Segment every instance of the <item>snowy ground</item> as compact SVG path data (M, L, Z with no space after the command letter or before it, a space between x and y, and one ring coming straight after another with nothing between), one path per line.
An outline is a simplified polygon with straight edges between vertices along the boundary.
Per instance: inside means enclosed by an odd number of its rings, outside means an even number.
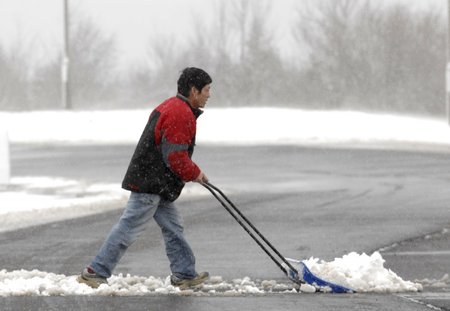
M450 127L443 121L351 112L324 112L266 108L235 108L231 109L207 109L198 122L197 144L308 144L331 145L339 144L402 148L429 149L450 151ZM77 206L77 216L101 212L111 207L113 202L125 202L128 193L121 190L118 184L83 184L76 180L52 179L44 176L40 177L13 176L8 185L0 185L0 232L37 224L36 218L43 222L54 221L66 217L76 217L70 213L71 207ZM116 111L60 112L44 111L46 112L0 113L0 139L6 131L10 143L91 144L118 144L125 143L136 144L150 111ZM0 270L0 296L21 295L89 295L190 294L210 295L219 293L224 295L255 294L290 291L289 286L270 280L255 282L247 278L227 282L215 276L198 292L181 292L169 285L167 280L150 277L126 276L114 276L110 281L110 285L93 290L76 282L74 277L39 271L8 271ZM371 255L351 253L328 264L312 257L307 263L311 270L321 276L362 292L384 292L417 291L422 289L422 285L403 280L393 272L384 268L381 256L378 252ZM198 195L193 188L188 187L184 196ZM0 144L0 155L8 149L3 140Z
M97 289L93 289L84 284L79 284L76 280L76 276L68 276L34 270L32 271L18 270L10 272L1 269L0 274L0 296L37 295L117 295L121 296L160 294L209 296L213 295L234 296L251 294L288 293L298 293L290 283L280 283L274 280L255 281L247 277L226 282L219 276L213 276L203 285L193 290L181 290L171 285L169 277L164 279L152 277L144 277L118 274L111 277L108 285L102 285ZM403 280L393 272L382 267L384 261L379 253L376 252L370 256L363 254L351 253L331 262L321 262L316 257L305 261L312 271L323 278L349 287L358 292L373 292L382 293L405 292L414 292L422 290L421 284ZM299 290L304 293L313 293L315 289L308 285L302 285Z
M260 108L235 108L221 109L207 108L198 121L198 129L197 142L203 144L207 143L250 144L313 144L356 143L402 143L450 146L450 128L444 120L427 119L346 111L307 111L295 109ZM134 110L132 111L98 111L80 112L52 111L13 113L0 113L0 132L7 130L11 143L113 143L136 143L149 116L150 110Z

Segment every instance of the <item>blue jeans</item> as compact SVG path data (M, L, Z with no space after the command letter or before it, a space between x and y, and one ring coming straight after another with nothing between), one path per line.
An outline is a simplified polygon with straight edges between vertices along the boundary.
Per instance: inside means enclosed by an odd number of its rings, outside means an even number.
M195 265L195 257L183 234L183 227L181 223L181 218L174 203L163 199L157 195L131 192L129 200L123 213L118 223L114 226L92 262L91 266L98 275L108 278L112 275L113 270L130 245L143 233L152 217L153 217L161 229L165 244L166 253L170 262L170 268L173 274L180 278L193 278L196 276Z

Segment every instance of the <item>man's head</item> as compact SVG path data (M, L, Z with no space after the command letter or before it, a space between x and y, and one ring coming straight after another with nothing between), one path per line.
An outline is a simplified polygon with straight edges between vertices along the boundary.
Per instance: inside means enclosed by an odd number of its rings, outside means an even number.
M183 70L179 78L177 83L178 87L178 93L188 98L189 102L193 108L203 108L205 105L209 97L210 84L212 83L212 80L208 73L201 69L193 67L188 67Z

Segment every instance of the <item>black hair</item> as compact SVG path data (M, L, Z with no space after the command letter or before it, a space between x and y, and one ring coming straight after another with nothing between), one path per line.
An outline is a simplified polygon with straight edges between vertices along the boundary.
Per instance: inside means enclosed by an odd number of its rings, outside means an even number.
M177 82L178 88L178 93L184 96L188 97L191 89L194 86L200 92L203 88L203 87L213 82L208 73L201 69L193 67L188 67L182 70L180 77Z

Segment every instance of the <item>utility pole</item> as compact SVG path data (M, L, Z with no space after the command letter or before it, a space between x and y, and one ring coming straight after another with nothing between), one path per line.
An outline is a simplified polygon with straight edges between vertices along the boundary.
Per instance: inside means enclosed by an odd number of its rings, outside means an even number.
M450 125L450 0L448 0L447 3L447 45L446 43L447 55L446 76L446 115L448 124Z
M68 0L63 0L63 49L61 67L61 93L62 107L65 109L71 109L70 94L70 83L69 76L70 78L69 72L70 68L69 45L69 41L70 37L69 26L70 25L69 18Z

